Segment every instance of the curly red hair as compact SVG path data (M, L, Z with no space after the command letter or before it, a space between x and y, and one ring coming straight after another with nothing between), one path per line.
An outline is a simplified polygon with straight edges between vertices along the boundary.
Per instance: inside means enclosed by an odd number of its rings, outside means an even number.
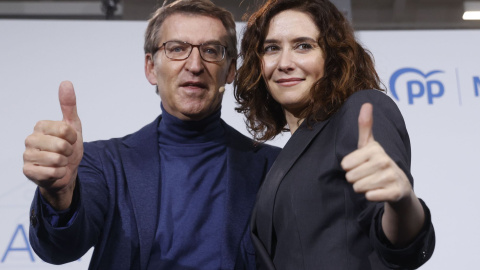
M303 12L310 16L316 25L320 33L318 43L325 57L324 74L311 88L308 104L298 117L307 120L308 125L327 119L339 109L347 98L355 92L364 89L380 89L380 80L375 70L372 55L356 41L353 30L345 16L330 2L325 0L268 0L261 8L250 16L241 44L240 56L244 60L236 75L234 95L239 105L236 110L246 115L246 123L249 130L255 139L262 141L272 139L281 132L288 130L283 108L270 95L262 75L263 44L272 18L281 12L290 9Z

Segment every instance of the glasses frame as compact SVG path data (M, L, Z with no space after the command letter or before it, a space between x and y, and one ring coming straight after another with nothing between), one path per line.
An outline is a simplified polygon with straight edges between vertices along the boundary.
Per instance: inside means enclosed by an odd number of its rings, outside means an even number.
M216 63L220 62L225 59L225 56L227 52L227 46L225 46L221 44L204 43L195 45L187 42L181 41L168 41L166 42L165 42L160 46L156 48L155 49L152 54L153 55L163 48L166 57L172 60L181 61L187 59L191 54L194 48L198 48L199 54L202 60L211 63ZM174 42L178 43L187 44L190 46L190 50L186 57L180 59L172 58L167 55L166 47L165 45L170 42ZM200 49L201 45L202 47L204 45L214 45L221 46L223 49L222 58L219 60L214 61L208 60L205 59Z

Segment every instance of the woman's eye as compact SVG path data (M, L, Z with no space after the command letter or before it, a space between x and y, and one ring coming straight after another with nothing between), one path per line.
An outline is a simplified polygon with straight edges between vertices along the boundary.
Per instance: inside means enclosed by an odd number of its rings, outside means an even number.
M302 44L298 44L295 49L302 50L309 50L313 48L313 46L311 44L307 43L300 43Z
M264 52L267 53L271 53L275 52L279 50L279 47L275 45L268 45L270 46L266 46L264 49Z

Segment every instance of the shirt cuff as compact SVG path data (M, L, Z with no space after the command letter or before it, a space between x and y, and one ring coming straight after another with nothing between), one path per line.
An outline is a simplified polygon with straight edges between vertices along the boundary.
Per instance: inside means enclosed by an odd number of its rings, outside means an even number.
M384 233L381 222L383 214L383 209L376 215L374 223L371 233L374 235L373 240L373 244L382 261L388 266L393 269L416 268L424 264L432 256L435 244L435 235L431 219L431 215L429 210L425 203L420 199L419 199L425 214L425 220L422 228L416 237L408 246L401 248L397 248L392 245Z
M42 213L43 219L45 219L52 227L57 228L67 227L70 226L77 215L78 211L77 207L78 205L78 200L79 196L78 185L76 185L73 195L71 206L66 209L62 210L55 210L46 200L42 195L38 189L37 189L39 200L40 198L40 204L42 209Z

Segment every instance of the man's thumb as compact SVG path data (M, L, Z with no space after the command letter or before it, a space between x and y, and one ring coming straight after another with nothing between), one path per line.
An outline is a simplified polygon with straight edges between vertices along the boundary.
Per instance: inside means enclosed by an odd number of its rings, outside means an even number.
M69 81L64 81L60 84L59 91L59 99L61 110L62 110L63 120L71 125L79 132L81 132L81 123L77 113L76 98L74 89L73 84Z

